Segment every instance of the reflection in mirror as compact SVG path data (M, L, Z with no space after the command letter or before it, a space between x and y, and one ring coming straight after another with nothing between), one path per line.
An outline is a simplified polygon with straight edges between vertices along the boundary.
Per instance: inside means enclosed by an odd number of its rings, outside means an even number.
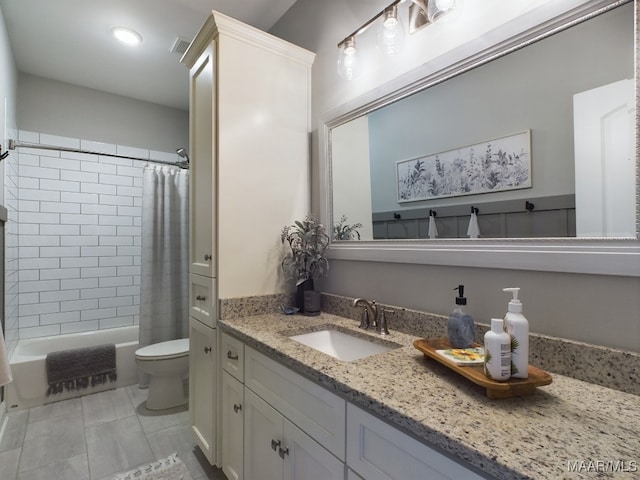
M330 129L333 223L362 224L358 231L360 239L429 238L430 212L440 238L467 238L472 208L476 209L480 238L545 237L636 237L636 186L634 44L634 14L632 1L438 84ZM513 145L514 138L526 131L527 140Z

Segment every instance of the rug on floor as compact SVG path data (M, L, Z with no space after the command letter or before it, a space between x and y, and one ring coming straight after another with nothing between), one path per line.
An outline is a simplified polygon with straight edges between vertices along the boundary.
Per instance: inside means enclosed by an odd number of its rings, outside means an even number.
M114 476L112 480L193 480L185 464L178 458L176 452L167 457L136 468L132 470Z

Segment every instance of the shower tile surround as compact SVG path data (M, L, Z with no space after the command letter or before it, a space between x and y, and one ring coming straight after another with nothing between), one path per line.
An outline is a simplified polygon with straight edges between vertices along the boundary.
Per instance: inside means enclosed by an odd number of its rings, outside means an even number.
M543 370L640 396L640 353L630 352L532 333L530 333L530 363ZM385 304L384 308L393 312L387 314L390 329L422 338L446 336L447 317ZM220 299L220 315L223 320L240 318L264 314L281 313L281 305L291 305L294 299L292 294L278 294L255 297L228 299ZM360 321L358 309L351 306L354 299L322 292L322 311L345 318L354 319L354 326ZM476 341L481 343L485 333L490 326L477 323ZM299 316L301 326L304 326L304 316Z
M141 219L143 162L112 157L47 150L19 148L10 156L16 158L7 171L7 204L10 222L6 225L17 225L17 231L9 232L7 240L7 278L10 289L7 293L7 319L13 318L13 337L27 338L109 328L137 324L139 319L139 305L141 262ZM167 161L177 161L176 154L25 131L19 131L18 141L81 149Z

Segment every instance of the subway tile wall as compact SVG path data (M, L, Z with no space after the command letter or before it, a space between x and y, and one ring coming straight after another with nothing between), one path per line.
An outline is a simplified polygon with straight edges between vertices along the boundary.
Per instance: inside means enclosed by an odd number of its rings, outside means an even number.
M142 173L145 162L107 156L23 148L18 151L17 188L17 202L18 232L17 236L18 338L29 338L138 324L141 264ZM24 131L19 131L19 141L87 150L172 162L177 160L176 154Z

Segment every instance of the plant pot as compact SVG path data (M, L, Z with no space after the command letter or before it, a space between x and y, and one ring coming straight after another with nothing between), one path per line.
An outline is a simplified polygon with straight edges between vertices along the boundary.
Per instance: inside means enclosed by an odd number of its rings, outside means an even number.
M305 280L301 283L297 285L296 296L296 305L299 309L300 313L304 313L305 302L304 295L305 297L305 292L314 290L314 282L312 278L310 278Z
M313 290L308 290L304 292L304 315L315 316L320 314L321 306L321 296L319 291Z

